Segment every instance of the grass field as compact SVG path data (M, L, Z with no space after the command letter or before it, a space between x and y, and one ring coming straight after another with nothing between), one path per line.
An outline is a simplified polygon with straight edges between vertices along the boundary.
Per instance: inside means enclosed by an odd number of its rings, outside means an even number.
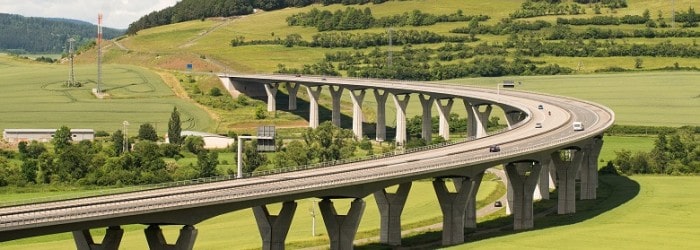
M86 84L80 88L68 88L63 86L69 72L69 67L62 65L34 63L2 56L0 60L0 75L2 76L0 98L0 117L0 129L11 128L57 128L63 125L73 128L88 128L113 132L118 129L122 129L122 121L129 121L130 125L128 129L134 134L140 125L147 122L156 126L158 133L162 136L167 130L167 123L174 106L180 110L184 130L207 130L215 125L207 113L190 102L176 97L171 89L166 86L159 76L145 69L136 66L122 65L104 65L103 70L103 83L101 88L110 96L104 99L97 99L91 93L91 89L96 87L96 66L78 65L75 70L76 80Z
M700 232L700 227L696 227L700 219L700 215L696 212L700 202L696 197L700 194L700 177L640 176L629 177L601 177L602 184L612 188L612 193L607 197L600 197L590 209L571 215L558 216L552 215L535 221L535 229L514 234L474 239L467 243L448 249L696 249L700 248L700 241L695 240Z

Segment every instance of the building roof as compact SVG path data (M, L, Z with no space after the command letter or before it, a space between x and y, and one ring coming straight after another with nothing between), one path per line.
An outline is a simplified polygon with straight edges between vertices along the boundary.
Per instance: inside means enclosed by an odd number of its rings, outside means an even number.
M213 137L224 138L235 139L229 137L216 134L209 133L197 131L181 131L181 136L190 136L209 137Z
M56 129L5 129L4 132L7 133L54 133L58 130ZM96 132L92 129L71 129L70 132L73 133L93 133Z

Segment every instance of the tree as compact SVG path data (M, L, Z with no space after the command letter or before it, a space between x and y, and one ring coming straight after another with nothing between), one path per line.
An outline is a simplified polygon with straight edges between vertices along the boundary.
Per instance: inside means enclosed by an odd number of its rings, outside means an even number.
M57 130L53 137L52 142L54 145L54 150L57 154L61 152L67 147L70 145L72 140L71 135L70 129L66 126L62 126L61 128Z
M124 135L121 130L116 130L112 135L111 139L113 143L113 148L114 152L117 156L122 154L124 150L124 143L129 143L124 141Z
M259 153L257 150L257 141L255 140L250 144L245 146L243 154L243 173L250 173L267 162L267 157L263 154Z
M187 136L184 141L184 145L187 150L195 154L200 154L198 153L204 150L204 146L205 144L203 138L198 136Z
M181 130L181 126L180 115L176 107L175 106L171 114L171 117L168 124L168 134L169 142L172 144L178 144L178 145L182 143Z
M199 173L198 177L202 178L205 177L209 177L218 175L217 167L218 163L218 153L216 152L206 153L208 152L203 150L198 154L198 158L197 165L199 169Z
M138 138L142 139L143 140L156 141L158 140L157 131L156 133L154 126L149 123L145 123L140 125L138 134Z

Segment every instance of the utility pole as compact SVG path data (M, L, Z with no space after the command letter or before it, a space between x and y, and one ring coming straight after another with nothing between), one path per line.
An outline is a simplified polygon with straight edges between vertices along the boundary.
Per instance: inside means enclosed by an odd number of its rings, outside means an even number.
M76 87L75 77L74 72L74 49L73 44L76 40L72 37L68 40L69 44L69 55L70 69L68 83L67 82L68 87Z
M124 134L123 143L123 153L128 152L129 146L128 135L127 130L127 126L129 126L129 122L127 121L123 121L123 129L124 131L123 136Z
M96 93L98 97L101 95L102 71L102 62L101 64L102 56L102 48L101 44L103 36L102 24L102 20L103 16L101 12L98 15L98 23L97 44L96 42L97 48L97 65L98 69L97 76L97 82Z

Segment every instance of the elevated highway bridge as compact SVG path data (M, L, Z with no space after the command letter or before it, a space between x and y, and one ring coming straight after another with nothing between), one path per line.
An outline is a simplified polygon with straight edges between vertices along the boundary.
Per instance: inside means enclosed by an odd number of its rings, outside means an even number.
M384 107L387 98L391 96L397 109L395 142L400 145L406 142L405 125L408 99L418 93L423 109L423 139L431 140L431 109L436 105L440 118L440 136L449 139L449 115L455 101L463 102L468 115L468 141L388 157L253 177L119 194L14 206L0 208L0 241L64 232L73 232L78 249L118 249L123 234L122 225L143 224L150 249L192 249L197 235L196 224L218 215L252 207L257 221L264 249L283 249L286 236L296 208L296 200L313 197L322 199L319 206L330 240L330 249L352 249L354 237L365 207L363 197L375 195L381 215L380 242L390 245L401 245L401 215L412 181L431 178L443 215L442 245L450 245L464 243L464 229L476 227L475 197L485 169L502 164L508 176L509 210L514 216L514 230L528 229L534 226L532 203L534 198L549 199L550 179L557 183L558 203L557 211L561 214L575 213L576 175L580 178L580 199L595 199L597 184L597 160L602 144L602 133L614 123L614 114L609 108L590 102L563 97L514 91L500 91L456 85L430 83L288 75L219 75L224 86L234 95L242 94L267 98L269 112L277 110L276 91L285 84L289 97L289 110L296 110L296 96L300 86L305 86L309 97L309 127L319 126L318 98L324 88L329 89L333 100L333 124L340 125L340 99L344 90L350 91L353 104L353 131L357 137L364 137L362 104L366 93L371 90L377 101L376 141L387 140ZM486 134L486 124L493 108L503 109L509 128L496 134ZM168 245L163 237L160 225L183 225L176 243ZM354 199L347 214L338 214L333 205L334 199ZM95 243L88 230L92 228L108 228L102 243ZM271 215L265 206L274 203L284 203L278 215ZM573 131L573 121L584 123L584 131ZM454 181L455 191L447 188L445 180ZM386 187L400 186L395 193L387 193ZM491 145L499 145L500 152L490 152Z

